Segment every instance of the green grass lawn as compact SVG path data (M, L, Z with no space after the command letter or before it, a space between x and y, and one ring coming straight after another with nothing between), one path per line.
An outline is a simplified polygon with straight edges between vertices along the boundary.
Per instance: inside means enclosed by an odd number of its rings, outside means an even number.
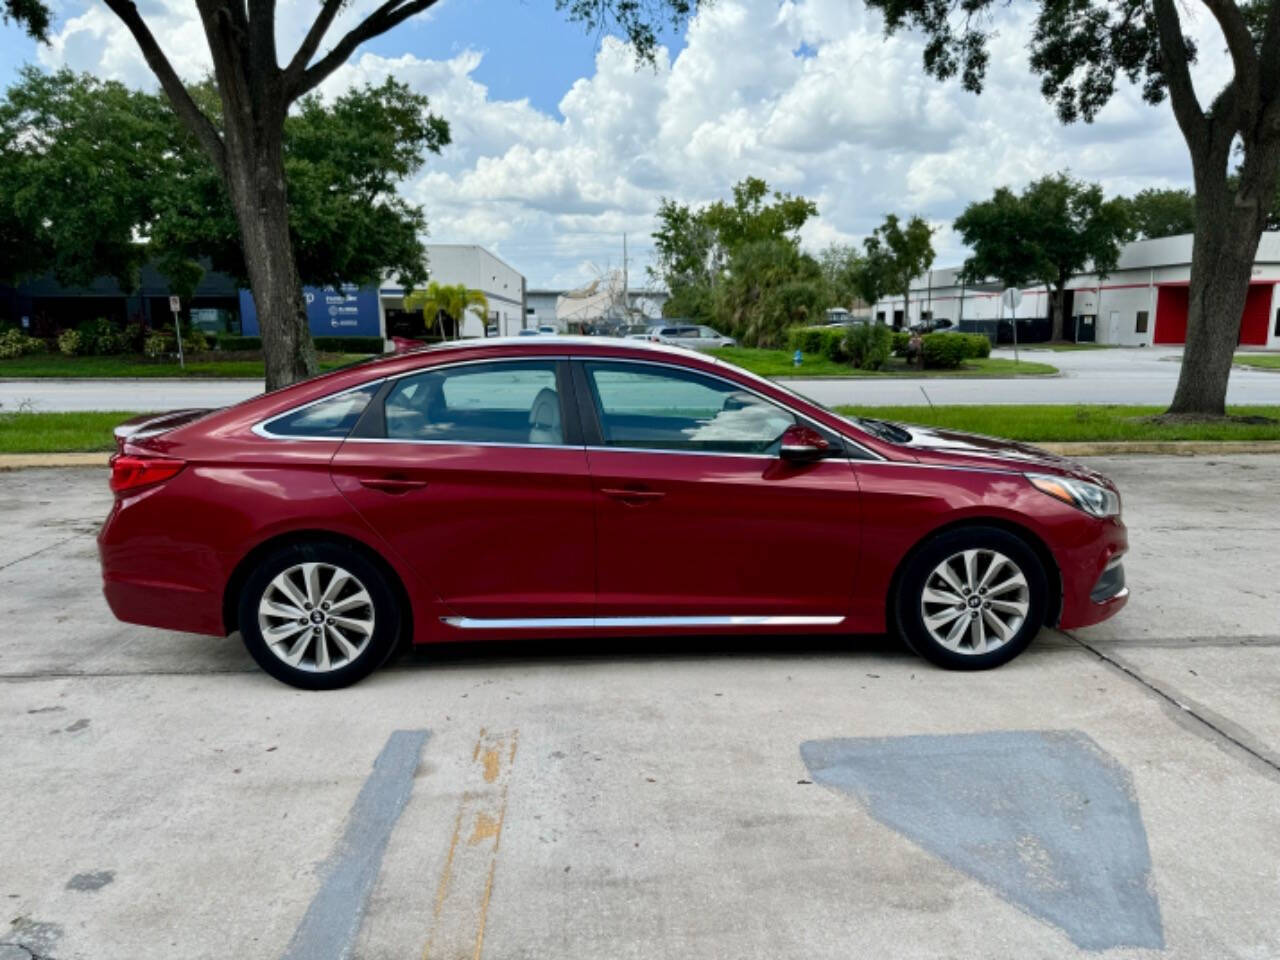
M1280 370L1280 354L1257 354L1247 353L1234 355L1234 363L1269 370Z
M1017 363L1007 358L988 358L967 361L960 370L920 370L893 356L884 369L877 371L857 370L846 364L837 363L817 354L805 354L802 366L797 368L794 364L792 351L734 347L727 347L708 351L709 354L762 376L771 377L940 377L1038 375L1056 374L1058 369L1048 364L1024 361Z
M1162 412L1161 407L1092 405L974 405L965 406L838 407L839 413L865 416L894 421L949 428L1031 442L1068 441L1225 441L1280 440L1280 405L1229 408L1232 415L1269 417L1276 421L1270 424L1218 423L1155 424L1143 419Z
M120 423L138 414L118 411L102 412L30 413L0 411L0 453L46 453L110 451L114 449L113 428Z
M221 354L203 353L180 369L177 360L156 360L137 355L81 356L67 356L60 353L42 353L0 361L0 378L136 378L172 377L256 379L264 376L263 362L260 357L239 355L235 353ZM362 354L321 353L320 370L327 370L364 358Z

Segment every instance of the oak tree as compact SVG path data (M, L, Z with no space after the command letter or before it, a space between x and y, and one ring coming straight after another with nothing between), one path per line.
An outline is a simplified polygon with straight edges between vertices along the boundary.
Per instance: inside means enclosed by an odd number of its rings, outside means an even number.
M316 358L307 323L297 260L290 236L289 193L285 168L285 126L291 108L343 65L361 45L434 6L437 0L382 0L370 12L326 45L326 39L347 0L319 0L297 49L282 59L276 43L276 0L195 0L211 56L221 122L200 104L184 84L143 13L146 8L130 0L102 0L130 32L177 116L209 157L226 190L236 222L246 270L262 330L268 390L315 373ZM616 25L643 59L655 56L659 18L678 22L692 13L694 0L555 0L568 17L594 30ZM37 39L45 40L50 24L50 0L3 0L2 16L23 26Z
M974 254L965 262L965 275L974 280L995 276L1007 286L1021 286L1029 282L1043 284L1051 297L1051 340L1063 339L1065 293L1068 282L1086 269L1104 278L1116 267L1123 243L1130 234L1129 206L1124 199L1105 200L1100 185L1082 183L1063 173L1042 177L1015 196L1008 188L999 188L990 200L971 203L953 225Z
M1238 339L1253 263L1280 175L1280 0L1205 0L1204 6L1216 24L1230 60L1230 77L1218 91L1203 101L1197 93L1190 70L1198 51L1185 32L1178 0L1034 0L1034 25L1029 44L1030 66L1062 122L1092 121L1124 81L1140 85L1143 97L1153 105L1168 99L1190 155L1196 204L1186 349L1170 414L1224 415L1228 376ZM941 80L959 75L964 89L981 93L989 60L988 43L996 27L997 0L865 0L869 6L883 12L887 33L913 27L924 33L923 64L926 72ZM1240 163L1238 181L1229 182L1229 166L1238 147ZM1207 53L1219 56L1216 43Z

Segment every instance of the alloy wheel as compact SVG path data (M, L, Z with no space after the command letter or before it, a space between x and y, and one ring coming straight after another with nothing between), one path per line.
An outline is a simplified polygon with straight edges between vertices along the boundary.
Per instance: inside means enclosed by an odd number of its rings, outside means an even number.
M352 573L332 563L305 562L288 567L273 578L262 595L258 609L258 626L268 649L285 664L304 671L321 673L339 669L356 660L369 644L374 632L374 605L367 588Z
M943 647L956 653L974 655L989 653L1011 641L1023 626L1030 606L1030 591L1025 575L1015 562L1000 552L990 549L968 549L954 554L937 565L926 579L921 599L921 612L924 625L933 639Z

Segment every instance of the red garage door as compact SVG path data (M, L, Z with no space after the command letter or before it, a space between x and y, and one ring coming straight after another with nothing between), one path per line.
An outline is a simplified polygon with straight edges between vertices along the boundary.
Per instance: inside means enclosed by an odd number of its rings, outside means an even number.
M1160 285L1158 289L1156 320L1153 342L1157 344L1183 344L1186 339L1189 301L1189 288L1184 285ZM1266 345L1268 341L1268 327L1274 284L1250 284L1242 319L1239 342L1248 345Z
M1252 284L1249 289L1243 316L1239 341L1242 344L1266 346L1268 339L1268 324L1274 284Z
M1157 344L1183 344L1186 339L1189 296L1189 288L1185 286L1167 286L1163 285L1158 288L1156 311L1156 323L1152 341Z

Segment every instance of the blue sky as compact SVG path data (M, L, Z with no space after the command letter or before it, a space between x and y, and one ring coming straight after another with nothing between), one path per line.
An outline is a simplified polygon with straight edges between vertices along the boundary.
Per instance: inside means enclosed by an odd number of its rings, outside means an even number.
M360 50L391 57L407 53L426 59L444 60L470 48L486 55L473 76L488 87L494 99L514 101L527 96L534 108L556 116L558 102L577 79L591 73L600 38L579 24L569 22L551 0L440 0L428 16L407 22L395 31L366 43ZM36 61L38 45L12 24L0 25L0 85L9 85L22 64ZM683 32L664 27L660 41L675 54L683 45ZM80 2L62 6L66 13L55 20L54 32L88 5ZM293 51L281 48L280 59L285 60Z
M955 265L966 253L950 224L969 202L1063 169L1114 194L1190 185L1187 151L1167 106L1150 107L1127 85L1092 125L1061 126L1027 66L1030 6L1000 7L985 95L978 97L922 75L920 39L908 33L886 39L881 19L859 0L718 0L703 7L684 30L665 32L655 66L638 66L630 48L567 21L552 0L442 0L432 11L365 45L321 89L326 96L393 76L424 94L451 126L453 142L399 190L424 209L433 242L482 243L525 274L531 287L577 286L618 265L623 232L630 240L632 279L643 278L657 206L664 197L701 205L726 195L745 176L763 177L774 188L813 199L821 213L801 231L802 243L814 253L830 243L857 244L890 213L923 216L935 226L936 266ZM49 47L39 49L12 26L0 28L0 83L7 83L23 61L77 69L139 85L155 85L131 38L100 0L55 0L60 5ZM210 63L193 0L138 0L181 76L196 80ZM1226 63L1211 16L1186 14L1202 53L1197 79L1206 93L1220 88ZM282 58L287 57L319 0L278 0ZM350 0L348 19L373 7L377 0Z

